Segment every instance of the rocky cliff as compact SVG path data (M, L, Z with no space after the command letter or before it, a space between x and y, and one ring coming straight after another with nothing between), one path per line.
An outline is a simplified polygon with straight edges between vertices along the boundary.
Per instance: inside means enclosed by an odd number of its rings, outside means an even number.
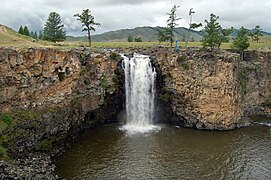
M124 98L124 79L120 56L109 51L63 50L36 48L19 49L11 48L0 48L0 131L1 135L0 142L0 156L7 158L7 153L18 160L8 160L13 164L12 168L7 164L0 161L0 178L37 178L54 179L56 175L47 172L53 172L54 167L45 153L41 157L40 153L47 152L57 147L63 142L86 129L105 123L117 122L117 114L123 110ZM241 126L241 116L255 114L271 116L270 106L271 102L271 68L271 54L260 52L246 52L244 61L240 61L238 54L224 51L219 53L213 54L207 51L195 50L190 50L188 54L181 52L177 53L169 49L163 48L145 49L129 50L128 54L136 51L142 54L150 55L157 72L157 122L167 123L200 129L217 130L228 130ZM41 169L34 170L36 166ZM32 160L36 165L32 165Z
M215 54L205 51L192 51L187 54L181 53L176 54L163 51L153 54L157 66L160 71L161 76L160 81L164 84L160 89L158 97L159 101L165 107L167 101L167 112L171 115L166 119L170 123L199 129L220 130L227 130L242 126L241 117L248 114L249 110L254 109L253 114L259 113L259 109L264 112L260 113L262 115L267 115L271 108L263 106L270 103L270 99L271 91L270 87L271 83L270 78L270 62L271 58L269 53L253 52L247 52L244 61L240 61L239 54L225 51Z
M123 103L122 100L121 84L117 77L121 76L121 72L119 68L120 59L118 55L108 52L104 53L100 53L80 51L30 48L24 49L0 48L0 108L1 156L6 156L7 152L10 157L35 157L36 152L46 152L69 138L84 130L92 127L96 125L116 121L117 113L121 111ZM31 174L32 171L24 171L24 165L20 168L12 171L15 173L6 177L14 177L35 178L37 174L42 173L38 170ZM43 178L48 178L44 171ZM24 173L18 176L18 172Z

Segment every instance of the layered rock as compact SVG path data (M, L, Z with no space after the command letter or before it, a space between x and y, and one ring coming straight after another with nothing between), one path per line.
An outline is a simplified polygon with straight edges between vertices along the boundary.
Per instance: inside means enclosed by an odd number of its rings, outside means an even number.
M157 62L157 66L160 70L164 85L159 93L159 99L161 103L167 101L172 113L168 119L169 123L200 129L219 130L229 130L242 125L241 118L244 115L248 115L246 110L260 106L267 102L270 97L271 86L270 79L270 56L266 53L253 53L254 62L249 58L249 54L246 54L245 61L239 61L239 54L224 52L214 55L209 52L196 50L189 53L190 54L161 52L153 56ZM268 109L264 108L265 113Z
M245 53L245 61L240 62L238 78L240 83L240 87L239 91L241 94L240 99L241 105L244 110L244 115L258 115L267 116L271 117L271 77L271 53L269 52L250 51Z
M241 112L237 99L238 99L237 72L237 64L235 61L231 62L228 61L237 58L232 55L225 55L214 58L210 53L197 51L193 53L193 57L189 57L185 58L182 54L161 54L156 57L159 68L160 67L165 83L164 92L160 96L161 99L168 98L171 103L171 107L176 117L169 120L173 123L189 127L195 127L199 129L232 129L238 124Z
M116 122L117 113L123 108L122 95L120 82L116 76L121 76L119 56L112 56L111 52L100 53L80 51L45 49L36 49L32 48L24 49L20 49L0 48L0 118L8 124L4 130L0 127L1 133L1 143L7 150L10 157L16 158L20 157L22 160L21 164L27 163L25 157L32 157L37 152L48 152L58 147L61 142L65 141L86 129L91 128L99 124L111 122ZM24 173L22 178L34 177L41 172L29 170L30 174Z

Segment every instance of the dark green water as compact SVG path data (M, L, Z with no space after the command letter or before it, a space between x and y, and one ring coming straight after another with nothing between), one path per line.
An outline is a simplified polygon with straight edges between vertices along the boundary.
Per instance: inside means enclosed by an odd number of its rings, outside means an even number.
M78 142L74 143L68 151L56 159L57 171L58 175L70 179L258 179L262 180L271 178L271 127L265 126L254 126L225 132L203 131L182 128L178 128L173 126L162 126L161 130L155 133L127 135L126 133L120 130L118 125L109 125L92 130L81 138ZM267 121L271 122L271 118Z

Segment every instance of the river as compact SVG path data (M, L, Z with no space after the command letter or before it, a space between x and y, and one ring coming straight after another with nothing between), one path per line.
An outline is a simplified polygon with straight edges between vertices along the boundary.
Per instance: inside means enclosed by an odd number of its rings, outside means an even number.
M130 134L122 130L121 125L108 125L91 130L80 138L80 140L72 144L70 148L63 154L56 158L57 172L60 176L69 179L262 179L271 179L271 127L265 126L255 126L238 129L230 131L204 131L178 127L167 125L161 125L161 130L154 132ZM271 122L271 119L264 119L264 121Z

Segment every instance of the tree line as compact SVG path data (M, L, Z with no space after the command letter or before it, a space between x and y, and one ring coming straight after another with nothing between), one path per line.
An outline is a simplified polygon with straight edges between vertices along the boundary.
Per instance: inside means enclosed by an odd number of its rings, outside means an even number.
M233 27L224 29L218 22L219 17L212 13L209 20L205 19L205 25L203 30L204 36L203 34L202 45L205 48L210 48L212 52L216 49L220 49L221 44L230 41L230 35L233 31ZM258 43L260 39L260 36L263 36L261 32L262 30L258 24L251 32L247 28L241 27L237 32L237 36L233 40L231 47L241 52L247 49L250 45L249 40L249 36L252 42L256 41ZM157 37L159 42L169 41L172 46L174 39L174 30L177 25L177 21L181 19L180 17L177 17L176 13L178 6L174 5L169 13L167 13L169 16L165 30L158 30ZM190 33L191 29L195 29L200 27L203 25L200 23L192 23L192 19L194 12L192 7L189 11L189 25L187 37L186 38L184 34L182 35L183 39L182 40L186 42L185 45L185 49L187 49L189 38L190 40Z

